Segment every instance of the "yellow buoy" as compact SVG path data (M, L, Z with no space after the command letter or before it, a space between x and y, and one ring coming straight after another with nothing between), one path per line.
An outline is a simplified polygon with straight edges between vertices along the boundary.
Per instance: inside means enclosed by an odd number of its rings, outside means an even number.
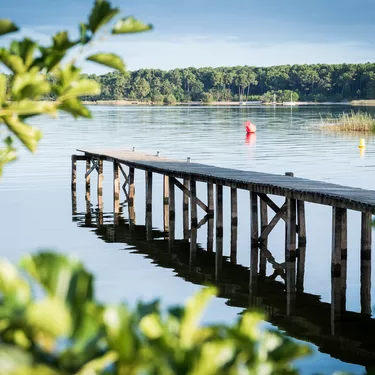
M365 139L363 138L361 138L359 144L359 146L357 147L361 148L365 148L366 147L365 144Z

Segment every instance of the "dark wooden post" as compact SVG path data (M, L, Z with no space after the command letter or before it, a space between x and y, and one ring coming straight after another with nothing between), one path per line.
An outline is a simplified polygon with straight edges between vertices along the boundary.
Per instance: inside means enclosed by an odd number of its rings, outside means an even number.
M166 234L169 230L169 181L169 176L164 175L163 178L163 217L164 231Z
M90 201L91 199L91 183L90 178L91 180L91 175L89 174L87 174L89 171L91 167L91 158L88 156L87 155L86 161L86 174L85 183L86 181L85 190L85 197L86 201Z
M193 226L197 227L198 222L197 221L197 206L196 187L196 181L194 180L190 180L190 191L191 193L190 197L191 213L191 224L192 228Z
M287 315L291 314L294 308L295 301L296 283L296 233L297 225L296 206L296 200L291 198L287 198L287 214L286 237L286 279L287 301Z
M361 313L371 315L371 262L372 232L372 215L368 213L362 213L361 222L361 260L360 264L361 270Z
M183 192L183 233L184 239L188 239L189 237L189 196ZM184 179L183 182L184 187L188 189L189 191L189 188L190 184L188 179Z
M217 281L219 278L222 266L223 246L223 186L217 184L216 187L216 243L215 266L215 277Z
M113 192L114 210L115 218L117 217L116 216L119 212L120 189L120 169L119 164L117 161L113 161Z
M98 204L99 216L98 223L99 225L103 225L103 178L104 180L103 171L103 160L98 160L98 182L97 186Z
M342 295L342 291L343 279L347 276L343 274L342 263L342 255L343 251L346 252L347 232L347 214L345 209L337 207L333 207L332 212L332 248L331 271L331 331L334 336L335 329L335 319L341 315L343 306Z
M152 240L152 184L153 186L152 172L148 171L145 171L146 193L146 228L147 240Z
M238 222L237 200L237 189L235 188L231 188L231 244L230 259L232 263L236 264L237 262L237 244Z
M214 228L214 218L211 214L208 219L207 226L207 251L209 252L213 252L213 246Z
M128 203L129 215L129 219L132 224L135 224L136 220L135 213L134 204L135 206L135 169L131 167L129 167L129 184Z
M169 246L170 250L174 247L175 233L175 186L172 178L169 178L168 184L169 186Z
M76 187L77 167L76 162L77 160L76 155L72 155L71 157L72 165L71 185L72 205L72 213L74 216L77 212L77 196Z
M207 183L207 199L208 213L209 215L213 215L214 213L214 185L211 183Z
M249 292L251 299L256 290L257 281L258 265L259 252L258 243L259 232L258 217L258 196L255 192L250 192L250 204L251 236L250 262Z
M298 247L302 245L306 245L306 233L305 212L305 202L303 201L298 200L297 203L297 208L298 228Z
M261 233L265 230L268 225L268 208L266 202L264 202L261 198L260 200L260 215L261 229ZM266 270L267 260L264 252L262 250L260 253L259 270L259 275L263 278L267 277L266 276ZM264 240L263 244L267 249L268 247L268 237Z

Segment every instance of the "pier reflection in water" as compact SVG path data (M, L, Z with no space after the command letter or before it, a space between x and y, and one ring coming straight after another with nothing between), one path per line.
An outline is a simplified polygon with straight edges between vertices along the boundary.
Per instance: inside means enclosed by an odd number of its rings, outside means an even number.
M81 227L92 228L96 235L104 241L112 243L123 243L131 246L133 251L144 255L161 267L173 269L177 276L196 284L215 284L219 289L219 297L227 299L227 305L245 308L260 307L267 313L268 321L292 337L316 344L320 351L345 362L370 367L375 366L375 353L372 332L375 332L375 320L371 318L370 284L367 279L365 269L361 281L361 313L346 311L346 236L335 236L340 243L341 268L337 269L333 266L331 283L332 293L331 303L322 302L319 296L304 292L304 280L306 249L306 242L301 240L295 256L291 256L286 245L284 263L278 263L267 246L267 240L261 244L253 241L250 251L250 269L237 263L237 219L232 209L231 229L230 256L223 256L222 186L217 186L216 195L215 221L210 212L198 222L196 213L188 214L188 201L183 200L183 238L175 238L175 208L173 204L164 210L164 226L164 230L155 229L152 225L151 205L146 204L145 225L137 225L134 210L134 205L128 196L126 202L114 208L117 213L103 213L103 203L100 198L95 209L90 202L90 194L86 194L86 212L82 213L73 212L73 220ZM197 243L197 230L207 230L207 243ZM261 202L261 228L267 223L267 211ZM153 198L146 185L146 203ZM208 193L208 206L212 208L213 194ZM235 192L231 191L232 205L236 202ZM342 216L335 218L345 224L345 212ZM164 194L168 187L168 181L164 186ZM188 181L184 181L184 185L188 187ZM193 194L195 187L190 185ZM213 188L208 185L208 192ZM367 264L362 262L363 268Z

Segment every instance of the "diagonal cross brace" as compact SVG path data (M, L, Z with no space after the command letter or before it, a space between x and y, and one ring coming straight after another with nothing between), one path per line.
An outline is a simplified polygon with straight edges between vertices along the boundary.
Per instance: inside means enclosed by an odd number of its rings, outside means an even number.
M85 178L89 176L92 172L94 169L98 171L98 162L96 159L94 162L93 160L93 164L90 168L85 174Z

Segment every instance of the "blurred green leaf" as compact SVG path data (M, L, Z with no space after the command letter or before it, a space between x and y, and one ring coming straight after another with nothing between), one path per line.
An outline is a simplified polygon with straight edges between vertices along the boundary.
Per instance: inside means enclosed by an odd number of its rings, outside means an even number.
M7 19L0 19L0 35L2 35L13 32L18 31L19 29L11 20Z
M0 107L1 109L1 105L6 99L6 76L4 74L0 74Z
M205 287L187 301L185 311L181 323L180 338L181 336L181 345L187 347L193 345L194 340L194 336L197 330L199 322L202 316L204 310L209 300L217 294L217 289L214 287Z
M30 300L31 296L31 292L29 286L25 280L21 276L18 271L10 262L5 259L0 259L0 296L4 299L9 303L19 305L26 305Z
M89 95L95 95L100 94L100 85L96 81L88 79L83 78L79 80L71 83L70 87L62 94L60 99L63 101L67 99L75 98L80 96Z
M42 114L56 115L57 111L57 104L52 102L38 102L31 100L25 99L20 101L10 102L4 109L0 109L0 116L8 116L15 115L25 117L23 118L37 115Z
M14 41L11 43L10 50L11 54L21 57L26 68L28 68L32 65L34 58L34 53L37 46L37 44L30 39L29 38L25 38L21 41Z
M4 116L3 119L9 130L14 133L21 142L32 152L36 152L37 145L42 136L42 132L38 129L25 124L17 117L13 116Z
M8 147L4 149L0 148L0 177L2 176L3 168L5 165L15 160L16 160L17 157L15 149L12 147L8 146Z
M150 24L145 24L132 16L131 16L124 18L117 21L114 26L112 30L112 34L116 34L137 33L151 30L154 27Z
M92 274L86 271L80 262L57 253L42 252L35 255L29 255L22 258L21 263L21 267L25 270L37 281L43 286L50 296L59 298L67 303L71 306L80 306L83 300L87 302L93 300L93 289L92 282L93 278Z
M58 33L53 36L53 49L56 50L61 51L65 51L78 44L78 41L74 41L69 40L68 32L67 31L63 31Z
M58 298L47 297L39 301L32 303L27 307L26 314L26 318L27 324L31 327L37 338L39 334L44 334L52 337L53 338L57 338L61 336L66 337L70 335L72 328L72 322L70 313L66 305Z
M35 70L21 74L17 74L14 78L13 83L11 89L11 99L15 100L32 99L37 99L41 96L50 92L51 86L46 80L44 75L40 74Z
M88 27L93 33L97 32L100 28L108 23L115 15L119 13L119 8L112 8L110 3L105 0L96 0L94 4L93 8L89 17Z
M71 98L73 99L68 99L64 100L58 105L58 109L62 110L71 114L76 118L79 117L91 118L92 117L91 113L88 108L83 105L78 99L75 99Z
M125 72L125 65L121 58L118 55L110 53L97 53L99 54L92 55L88 57L87 56L87 60L95 62L108 67L116 69L123 73Z
M14 73L17 74L24 73L26 70L26 68L23 61L21 57L16 55L11 54L9 51L3 48L0 48L0 61Z

